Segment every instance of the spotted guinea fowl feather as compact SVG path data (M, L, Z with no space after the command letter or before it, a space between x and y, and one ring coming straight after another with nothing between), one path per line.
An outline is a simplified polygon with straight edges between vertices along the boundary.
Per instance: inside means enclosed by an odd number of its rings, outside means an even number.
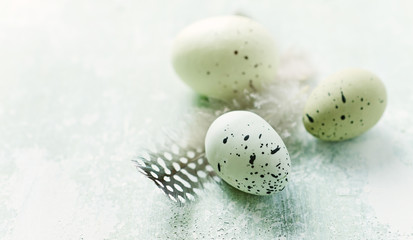
M134 161L139 171L145 175L150 179L172 200L176 202L184 203L189 200L194 200L196 196L203 187L204 182L213 179L217 181L220 181L205 157L205 152L203 147L196 148L190 147L184 147L173 144L171 149L163 149L159 151L153 151L149 150L137 157Z

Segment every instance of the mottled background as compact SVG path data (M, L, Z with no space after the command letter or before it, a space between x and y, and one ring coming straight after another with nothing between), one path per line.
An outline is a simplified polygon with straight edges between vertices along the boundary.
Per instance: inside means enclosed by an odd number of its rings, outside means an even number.
M258 239L413 239L413 93L413 2L406 0L390 1L306 0L276 1L197 1L65 0L2 0L0 4L0 239ZM281 193L267 198L248 196L225 185L211 184L197 202L181 207L171 203L145 176L138 174L131 161L140 147L161 137L159 129L172 129L195 104L196 95L177 78L170 64L171 43L178 31L193 21L209 16L241 12L259 21L273 33L281 52L293 48L303 52L312 61L318 80L337 70L354 66L369 69L382 78L388 90L389 104L383 118L371 131L353 140L335 144L319 142L302 131L295 146L288 146L292 154L292 173L289 186Z

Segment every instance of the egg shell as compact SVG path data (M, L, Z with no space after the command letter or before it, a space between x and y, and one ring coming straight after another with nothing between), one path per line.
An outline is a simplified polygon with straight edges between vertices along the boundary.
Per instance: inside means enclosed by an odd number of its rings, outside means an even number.
M303 122L307 131L317 138L328 141L339 141L349 139L358 136L373 127L380 119L385 109L387 101L387 97L385 88L381 80L375 75L368 71L360 69L348 69L339 72L328 77L313 90L306 103L304 111Z
M242 191L256 195L268 195L283 190L288 181L288 176L290 169L290 158L286 147L282 140L275 130L261 117L251 112L245 111L233 111L222 115L214 121L208 130L205 141L206 156L210 164L218 175L226 182L232 186Z
M209 97L226 100L238 97L243 94L245 90L255 91L260 89L263 83L276 79L276 74L277 54L275 45L271 35L264 27L249 18L235 15L233 16L222 16L205 19L194 23L183 30L176 38L173 45L172 54L172 61L174 69L182 80L194 90L198 93Z

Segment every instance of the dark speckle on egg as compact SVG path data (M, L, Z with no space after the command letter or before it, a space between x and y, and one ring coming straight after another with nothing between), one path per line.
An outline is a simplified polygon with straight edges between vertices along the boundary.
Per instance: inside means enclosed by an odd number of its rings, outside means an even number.
M255 91L256 91L256 89L254 85L253 86L253 81L251 78L249 81L249 87Z
M343 91L341 91L341 96L343 104L344 103L346 103L346 99L344 95Z
M314 119L308 114L306 114L307 117L310 122L313 123L314 121Z
M250 154L250 158L249 162L250 164L254 164L254 162L256 158L256 156L254 152L251 156Z
M280 146L278 144L277 147L273 150L271 150L271 154L275 154L276 153L280 150Z

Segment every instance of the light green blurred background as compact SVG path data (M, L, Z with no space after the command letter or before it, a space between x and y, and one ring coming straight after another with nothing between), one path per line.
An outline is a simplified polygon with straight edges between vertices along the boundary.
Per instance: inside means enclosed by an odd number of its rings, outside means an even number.
M413 3L409 1L340 1L336 0L246 1L130 1L1 0L0 5L0 239L323 239L413 239L413 81ZM293 47L303 52L310 58L320 79L333 72L348 67L362 67L372 71L382 78L388 90L389 104L384 116L377 126L361 137L338 144L322 143L305 134L299 137L301 145L291 147L296 151L292 156L293 171L290 184L282 193L266 198L248 196L224 185L211 184L197 202L181 207L171 203L148 179L137 173L131 161L141 146L158 140L161 129L173 130L195 104L196 95L178 79L170 65L171 42L179 30L196 20L211 16L236 12L248 15L265 25L273 34L282 53Z

